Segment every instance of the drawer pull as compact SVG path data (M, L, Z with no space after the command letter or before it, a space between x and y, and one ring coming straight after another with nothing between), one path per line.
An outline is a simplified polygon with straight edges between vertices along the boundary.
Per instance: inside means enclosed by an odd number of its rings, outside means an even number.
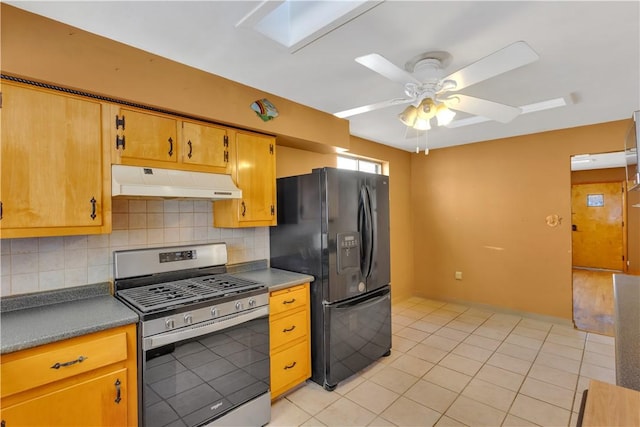
M121 400L121 383L119 379L117 379L114 385L115 385L116 389L116 394L115 403L119 404Z
M283 301L283 304L291 304L295 302L297 300L294 298L290 300L287 300Z
M60 369L61 367L65 367L73 365L77 363L80 363L89 358L88 357L82 356L81 356L76 359L71 361L62 363L58 362L51 366L52 369Z
M296 366L297 362L294 361L292 364L288 365L287 365L283 368L286 370L291 369Z
M287 328L283 329L283 333L285 333L293 331L296 327L297 326L293 325L289 328Z

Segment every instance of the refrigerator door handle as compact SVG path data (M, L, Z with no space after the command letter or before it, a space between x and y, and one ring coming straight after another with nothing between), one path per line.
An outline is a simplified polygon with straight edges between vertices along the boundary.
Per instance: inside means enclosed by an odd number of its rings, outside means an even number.
M333 305L333 310L342 310L350 308L356 307L360 309L366 309L377 304L381 301L385 299L390 299L390 294L387 290L383 292L377 292L364 298L360 298L343 302L338 303Z
M358 227L361 234L361 271L364 279L369 277L372 269L373 251L373 242L374 236L371 200L368 187L366 185L362 185L360 192L358 219Z

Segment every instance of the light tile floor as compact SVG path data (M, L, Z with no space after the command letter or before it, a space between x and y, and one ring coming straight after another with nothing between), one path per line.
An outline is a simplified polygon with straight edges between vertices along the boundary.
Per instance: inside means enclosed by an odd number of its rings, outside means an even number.
M550 323L530 318L490 311L415 297L392 306L392 354L339 384L333 393L310 381L273 403L270 426L575 426L583 392L591 378L615 384L614 340L610 337L579 331L567 325Z

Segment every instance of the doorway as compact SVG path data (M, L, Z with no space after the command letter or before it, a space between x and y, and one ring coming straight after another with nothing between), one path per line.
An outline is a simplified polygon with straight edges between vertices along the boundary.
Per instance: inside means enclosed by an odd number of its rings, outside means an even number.
M576 167L573 161L577 158L583 159L585 155L572 157L571 188L573 317L576 328L587 331L610 336L614 336L613 309L613 274L626 271L626 194L624 183L626 174L623 163L619 165ZM610 157L615 153L606 153Z
M574 268L585 268L623 271L625 262L624 245L624 227L623 208L624 184L621 180L617 182L608 182L572 184L572 264Z

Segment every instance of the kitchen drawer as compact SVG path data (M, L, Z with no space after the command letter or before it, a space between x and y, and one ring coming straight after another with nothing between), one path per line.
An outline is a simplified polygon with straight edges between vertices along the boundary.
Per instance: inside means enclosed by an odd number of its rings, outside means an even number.
M112 334L96 334L71 339L52 344L5 355L1 367L1 393L3 397L83 373L127 359L127 332L119 332Z
M273 316L290 310L294 310L301 307L307 308L309 303L309 296L308 285L304 285L296 286L271 293L270 304L270 315Z
M284 350L271 355L271 388L272 398L277 396L292 386L305 380L310 377L310 371L309 342L305 341Z
M289 343L299 338L307 335L309 330L308 321L308 310L302 310L288 316L270 322L270 347L276 349L282 345Z

